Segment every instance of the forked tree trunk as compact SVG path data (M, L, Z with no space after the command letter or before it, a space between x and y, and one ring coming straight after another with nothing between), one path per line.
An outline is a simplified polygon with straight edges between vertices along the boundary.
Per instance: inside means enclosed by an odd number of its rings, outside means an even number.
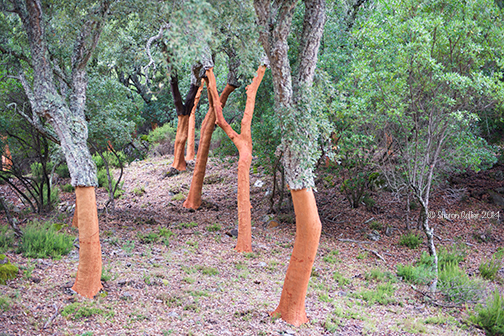
M198 209L201 205L201 195L204 177L205 175L211 139L215 126L216 117L212 104L210 104L209 110L206 115L204 120L203 120L200 132L200 140L195 167L189 193L183 204L184 208ZM227 84L220 96L220 102L223 109L229 95L235 88L234 86Z
M188 94L187 94L185 103L182 103L182 99L180 93L178 85L178 79L175 74L171 79L171 88L176 109L178 117L178 124L174 149L174 160L172 167L180 171L186 170L186 163L184 154L184 150L188 135L189 115L193 109L196 95L199 90L198 86L194 84L191 84Z
M305 310L305 297L310 276L320 237L321 227L316 204L312 189L314 185L313 166L309 161L315 156L316 140L316 132L310 131L311 126L307 116L311 107L309 91L312 86L317 61L317 57L325 21L325 0L304 0L303 32L299 35L296 73L293 80L290 67L288 39L295 8L299 1L295 0L254 0L254 5L260 30L260 40L269 59L275 93L276 108L283 133L282 142L282 160L287 182L291 190L296 218L296 238L293 251L285 279L279 306L272 314L278 315L287 322L297 326L308 321Z
M247 95L246 106L241 125L241 134L237 134L226 121L223 116L221 104L215 104L218 99L218 94L216 86L216 81L212 69L207 71L209 99L215 110L217 123L225 132L234 143L239 152L238 171L238 233L237 244L235 249L239 252L252 252L251 239L251 214L250 191L250 168L252 160L252 149L251 124L254 110L256 93L264 75L266 67L262 65L257 69L257 75L246 89Z
M79 231L79 243L80 247L79 252L80 256L85 255L85 258L80 258L76 279L72 289L78 293L86 297L91 298L102 288L101 280L102 263L99 236L98 218L96 204L95 191L95 187L83 187L77 186L75 190L76 196L76 205L73 224Z
M186 162L194 160L195 152L195 129L196 109L202 94L204 80L202 80L194 101L194 105L189 117L188 136L186 154L185 158Z
M301 190L291 190L296 219L296 235L294 247L287 271L279 305L274 312L271 313L272 316L279 315L283 320L296 326L309 322L305 310L305 298L314 260L317 252L321 230L321 225L314 196L312 189L303 189Z

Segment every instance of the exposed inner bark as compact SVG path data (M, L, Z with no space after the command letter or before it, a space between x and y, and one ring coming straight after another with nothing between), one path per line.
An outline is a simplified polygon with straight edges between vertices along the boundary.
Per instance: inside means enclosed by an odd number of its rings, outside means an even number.
M271 313L272 316L279 315L283 320L296 326L308 322L305 310L305 298L310 277L319 242L321 230L321 223L319 217L315 200L312 189L304 189L300 190L291 190L291 192L296 218L296 236L293 250L283 286L280 302L275 311Z
M202 94L204 79L202 82L195 96L193 108L189 116L188 135L187 146L185 160L188 161L194 160L195 154L195 117L196 109Z
M177 74L176 74L171 77L170 84L179 122L178 124L174 150L174 160L172 167L180 171L186 170L186 163L184 155L184 149L188 136L189 115L193 109L196 95L200 88L197 85L191 84L189 91L186 97L185 103L182 103L182 98L179 90Z
M252 160L252 149L251 124L254 110L256 93L264 75L266 67L261 65L257 71L257 75L246 89L247 93L247 97L246 106L241 125L241 134L237 134L226 121L223 116L222 108L219 104L215 104L218 100L218 95L215 78L212 69L207 70L208 86L209 98L214 106L217 123L225 132L233 142L239 151L238 174L238 235L237 244L235 249L239 252L252 252L251 239L251 219L250 186L250 168Z
M75 191L76 195L76 206L73 224L79 228L79 264L75 282L72 289L81 295L92 299L102 287L100 279L101 277L102 265L101 250L99 238L99 234L98 219L94 187L81 187L77 186Z
M209 110L206 115L204 120L203 120L200 132L200 142L194 171L189 193L187 198L182 205L186 208L198 209L201 205L201 196L203 181L205 175L211 138L214 130L216 118L213 106L213 104L210 104ZM227 84L220 96L220 102L223 109L229 95L235 88L234 86Z
M174 161L171 166L180 171L186 171L186 161L184 155L184 149L188 136L189 119L189 115L178 115L178 123L176 136L175 140Z

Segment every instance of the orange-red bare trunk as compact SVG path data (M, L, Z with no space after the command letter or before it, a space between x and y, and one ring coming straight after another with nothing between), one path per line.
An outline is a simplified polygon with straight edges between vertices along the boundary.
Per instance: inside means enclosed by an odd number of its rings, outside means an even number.
M205 174L211 138L215 125L216 116L215 116L213 104L210 104L209 110L206 115L201 127L200 134L200 142L194 171L189 193L187 198L183 204L184 208L198 209L201 205L201 196L203 181ZM229 95L235 88L234 86L227 84L220 96L220 102L223 109Z
M76 205L73 223L74 226L78 227L79 233L79 264L76 279L72 289L81 295L92 299L102 287L101 280L102 263L97 210L96 204L95 191L95 187L81 187L77 186L75 191L76 195Z
M174 161L172 167L180 171L186 171L186 163L184 155L184 149L186 141L187 141L189 124L189 115L178 115L178 124L175 142L174 151Z
M214 105L217 123L231 139L239 151L238 174L238 235L237 244L235 249L239 252L252 252L251 239L251 214L250 191L250 177L249 173L252 160L252 148L251 125L255 103L255 99L257 91L266 70L266 66L260 66L257 72L257 75L246 89L247 93L247 99L246 106L241 125L241 134L237 134L226 121L223 116L222 109L218 104ZM212 102L216 101L217 96L216 81L212 69L207 71L209 98Z
M298 326L308 321L305 310L305 298L310 277L319 242L321 230L321 225L314 196L312 189L303 189L299 190L291 190L291 192L296 218L296 236L293 250L284 283L279 305L275 311L271 313L272 316L279 315L282 319L291 324Z
M195 152L195 119L196 109L200 99L203 90L203 86L204 80L202 80L201 84L195 97L194 105L189 117L188 136L186 153L185 160L188 161L194 160Z

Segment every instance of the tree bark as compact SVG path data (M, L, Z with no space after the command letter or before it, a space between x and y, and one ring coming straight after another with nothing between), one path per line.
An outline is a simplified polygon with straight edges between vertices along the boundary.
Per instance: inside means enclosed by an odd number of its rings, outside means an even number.
M76 206L73 224L79 229L79 264L75 282L72 289L81 295L90 298L94 297L102 287L101 280L102 263L99 236L98 218L96 204L95 191L95 187L81 187L77 186L75 191L76 195Z
M171 76L171 89L178 117L178 124L174 149L174 160L172 167L180 171L186 171L186 163L184 153L185 144L188 137L189 116L193 109L196 95L199 90L198 86L194 84L191 84L188 94L187 94L185 103L182 103L182 100L178 85L178 79L177 75Z
M308 321L305 310L305 297L309 279L319 240L321 227L316 204L312 189L314 182L313 166L311 162L316 146L316 135L311 132L306 110L311 108L309 91L312 85L317 61L317 56L325 20L325 0L305 0L303 32L299 37L299 51L296 69L298 73L293 77L288 54L289 48L287 40L290 30L295 7L298 1L294 0L273 1L269 0L253 0L260 28L260 40L269 59L272 73L276 104L275 109L278 114L280 126L283 132L281 151L286 181L291 190L296 218L296 240L286 276L279 306L272 314L279 315L287 322L297 326Z
M71 58L71 76L69 104L59 93L55 83L53 67L49 56L44 27L43 7L40 0L13 0L14 10L20 17L30 45L31 61L30 81L27 80L23 69L19 68L19 78L33 110L41 118L46 118L58 136L70 172L72 185L76 188L76 215L73 220L79 228L81 247L79 254L79 266L74 290L85 297L93 297L101 287L101 251L98 233L98 221L94 188L97 184L96 167L87 146L88 130L84 112L87 82L86 75L86 65L95 49L107 15L110 4L108 0L101 1L97 10L90 13L77 33Z
M254 110L256 93L264 75L266 67L262 65L257 69L257 75L246 89L247 95L246 106L241 125L241 134L237 134L226 121L223 116L222 107L217 103L218 99L218 95L215 78L212 69L207 70L208 88L210 102L214 105L214 110L216 115L217 125L221 127L233 142L239 151L238 172L238 233L237 244L235 249L239 252L252 252L251 239L251 214L250 191L250 168L252 160L252 149L251 124Z
M194 105L189 117L188 135L186 155L185 160L188 161L194 160L195 154L195 117L196 109L202 94L204 80L202 80L199 88L195 96Z
M204 120L203 120L200 132L200 142L194 171L189 193L187 198L183 204L184 208L198 209L201 205L201 195L204 177L205 175L211 139L215 126L216 117L213 106L211 103L209 109L206 115ZM235 88L234 86L227 84L220 96L220 102L223 109L229 95Z
M291 324L298 326L308 321L305 310L305 298L310 277L319 242L321 230L321 223L319 217L315 200L312 189L303 189L301 190L291 190L291 192L296 218L296 236L293 251L286 275L279 305L274 312L271 313L272 316L279 315L282 319Z

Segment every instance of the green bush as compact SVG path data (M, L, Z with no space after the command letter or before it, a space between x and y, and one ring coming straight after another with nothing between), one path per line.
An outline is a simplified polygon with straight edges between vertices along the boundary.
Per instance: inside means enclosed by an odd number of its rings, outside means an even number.
M103 168L98 171L97 175L98 183L100 187L104 187L107 191L108 193L109 189L109 184L107 174L105 168ZM124 184L124 181L120 181L119 185L114 194L114 199L118 198L125 192L122 188ZM111 174L112 182L112 186L114 189L117 183L117 182Z
M457 303L478 302L481 298L483 296L486 285L480 278L470 278L463 270L459 268L458 264L448 263L443 266L443 269L439 271L438 290L444 295L446 300Z
M75 320L86 317L90 317L94 315L103 315L112 316L115 314L107 309L97 308L95 302L74 302L65 307L61 312L61 316Z
M4 253L8 251L12 247L14 240L14 233L10 228L9 226L5 225L0 225L0 253Z
M68 178L70 177L70 173L67 164L63 163L64 164L60 164L55 170L59 177L64 178Z
M11 261L6 261L8 262L4 264L0 264L0 284L5 284L7 280L13 279L17 276L19 269L14 265L9 262ZM0 261L2 261L6 259L6 255L0 254Z
M70 193L75 191L75 189L72 185L68 183L68 184L63 185L62 188L63 191L66 192Z
M109 168L121 168L121 162L124 166L124 164L128 159L125 153L121 151L118 151L117 153L121 161L120 163L119 161L115 154L109 151L105 151L101 153L105 159L108 163L109 164ZM92 157L92 158L96 165L98 170L105 168L105 165L103 160L101 156L97 153L95 153Z
M477 315L471 316L470 320L486 331L488 335L504 335L504 297L500 295L499 291L495 289L494 294L487 299L487 303L484 307L480 305L476 307Z
M238 156L238 151L236 147L232 141L227 135L221 128L217 128L214 133L212 137L212 141L214 144L215 148L213 151L214 155L218 155L219 157L234 156ZM231 125L235 131L240 132L240 125L234 123Z
M435 275L433 264L433 258L431 257L424 251L421 256L420 260L414 265L407 265L397 264L397 276L402 278L406 281L417 284L428 284L434 279Z
M405 246L411 249L415 249L421 244L423 240L421 236L418 236L410 232L406 234L401 236L399 241L399 245L404 246Z
M23 235L18 249L18 253L22 253L25 257L38 258L58 258L69 253L73 247L73 243L74 237L62 232L58 232L56 226L49 222L44 223L30 222L23 230Z
M446 264L458 264L463 261L464 261L467 254L466 250L466 246L462 244L457 244L448 249L443 247L440 248L438 254L438 261L440 269L443 269Z
M172 127L169 122L164 124L164 125L153 130L148 134L147 140L152 143L161 143L167 141L172 141L175 139L176 133L176 128Z
M481 275L484 279L491 280L496 280L498 271L503 267L504 248L500 248L494 254L490 260L484 261L479 265L479 270Z
M393 296L395 289L391 282L385 282L387 283L378 284L375 290L366 290L356 293L354 296L362 299L370 304L374 304L376 302L380 304L385 305L396 301Z

